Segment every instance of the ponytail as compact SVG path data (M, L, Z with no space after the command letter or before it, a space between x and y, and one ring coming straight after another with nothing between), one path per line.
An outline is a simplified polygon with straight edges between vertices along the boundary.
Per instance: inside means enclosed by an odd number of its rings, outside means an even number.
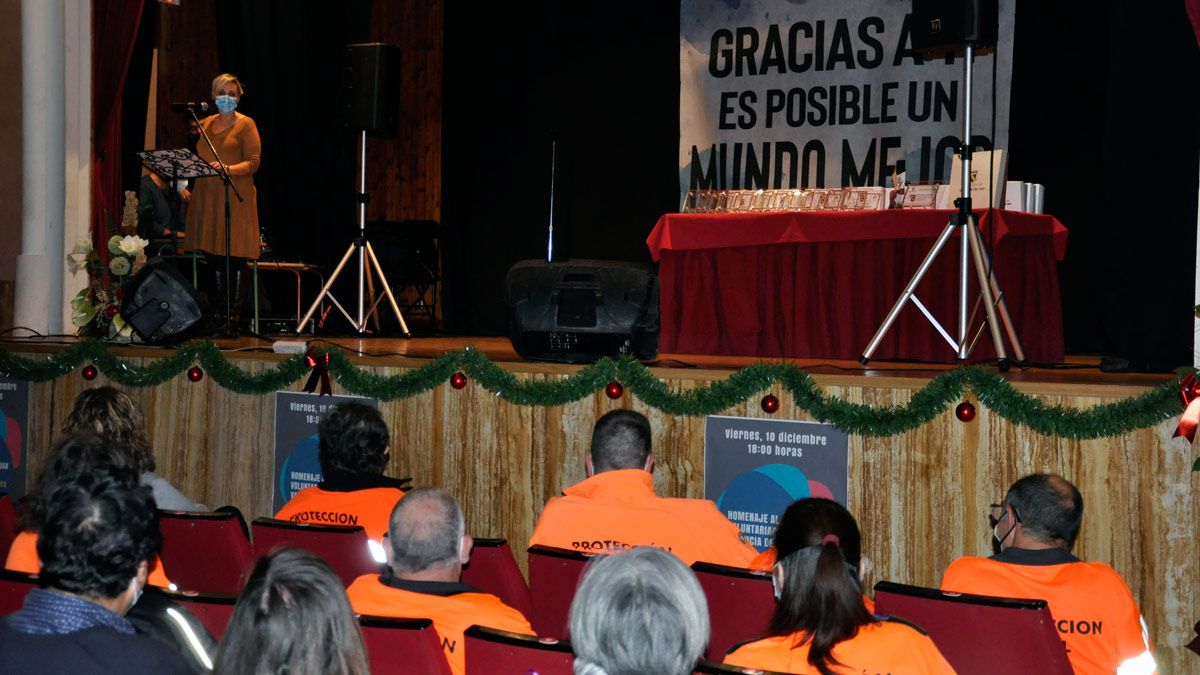
M809 643L808 662L823 675L833 675L832 665L841 665L831 654L837 644L855 636L860 627L871 622L872 618L862 602L862 589L857 569L846 560L837 535L827 534L820 543L796 549L780 559L784 580L782 593L769 627L769 636L784 636L799 634L797 646Z

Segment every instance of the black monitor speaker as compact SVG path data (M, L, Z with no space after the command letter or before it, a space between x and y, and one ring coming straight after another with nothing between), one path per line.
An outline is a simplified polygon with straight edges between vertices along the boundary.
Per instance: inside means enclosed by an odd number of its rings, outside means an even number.
M204 309L198 296L192 286L170 262L156 258L149 261L124 287L121 314L139 336L150 344L172 344L187 339L200 327L204 314Z
M590 362L602 357L632 354L641 360L656 357L659 331L658 281L651 267L634 263L592 260L573 260L562 262L529 260L516 263L506 275L505 296L514 350L524 358L573 363Z
M396 133L399 107L400 65L400 49L394 46L380 43L348 44L344 47L343 67L343 92L344 120L347 127L354 131L366 131L368 135L380 137L393 137Z
M970 46L977 48L995 47L998 37L998 0L913 0L911 15L911 44L913 49L918 51L955 50Z

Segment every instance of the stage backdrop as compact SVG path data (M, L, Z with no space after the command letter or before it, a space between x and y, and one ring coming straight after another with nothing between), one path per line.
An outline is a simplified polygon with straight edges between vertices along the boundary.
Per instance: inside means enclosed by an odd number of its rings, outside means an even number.
M926 60L910 51L910 0L875 2L760 0L682 0L680 30L680 193L693 188L778 188L883 185L898 161L907 158L910 181L916 163L927 180L946 181L952 149L962 130L963 64L961 58ZM1001 0L998 62L992 54L976 58L972 136L986 148L991 144L993 101L1001 102L994 110L996 147L1006 147L1012 62L1014 1Z

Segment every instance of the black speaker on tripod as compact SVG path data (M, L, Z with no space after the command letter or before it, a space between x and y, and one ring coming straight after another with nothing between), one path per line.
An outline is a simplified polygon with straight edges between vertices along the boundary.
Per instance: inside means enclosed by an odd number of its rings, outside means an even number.
M185 340L199 328L204 314L204 309L192 285L171 263L160 258L153 258L124 287L121 314L139 335L150 344L172 344Z
M347 127L356 131L365 131L368 135L378 137L392 137L396 134L399 105L399 93L401 52L398 47L381 43L347 44L344 49L343 66L343 88L344 122Z
M573 363L592 362L602 357L630 354L644 360L656 357L659 331L659 303L658 280L650 267L634 263L596 260L571 260L564 262L528 260L515 263L506 276L505 295L513 348L524 358Z
M911 15L911 47L918 51L951 50L962 48L968 45L978 48L995 47L998 37L998 0L913 0Z

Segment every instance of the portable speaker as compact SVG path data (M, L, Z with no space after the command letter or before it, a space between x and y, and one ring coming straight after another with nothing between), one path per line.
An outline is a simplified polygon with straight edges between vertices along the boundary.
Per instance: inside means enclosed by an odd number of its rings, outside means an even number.
M517 262L506 275L505 298L510 322L511 340L516 352L524 358L573 363L596 361L599 357L632 354L641 360L656 357L659 329L658 281L650 267L634 263L592 260L575 260L551 263L539 260Z
M913 0L911 15L911 43L913 49L919 51L959 49L969 45L977 48L995 46L998 38L998 0Z
M349 44L345 48L343 63L343 101L346 126L356 131L365 131L370 135L380 137L393 137L396 132L399 102L400 64L400 48L380 43Z
M143 339L152 344L171 344L186 339L194 329L199 327L204 311L198 296L191 285L170 262L155 257L125 285L121 313L124 318Z

